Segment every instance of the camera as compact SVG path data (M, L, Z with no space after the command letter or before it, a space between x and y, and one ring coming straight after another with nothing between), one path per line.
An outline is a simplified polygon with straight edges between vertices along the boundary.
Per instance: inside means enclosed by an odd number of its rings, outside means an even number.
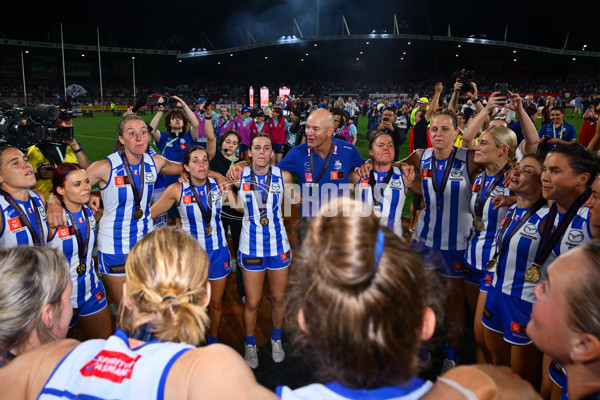
M470 71L465 69L455 72L450 76L453 82L458 80L458 82L463 84L461 91L466 92L473 92L474 90L472 83L474 81L475 73L474 71Z
M0 142L15 146L20 148L24 148L44 142L60 142L66 140L72 140L74 137L73 127L54 126L54 122L58 119L66 120L67 116L70 118L69 110L60 111L58 107L53 105L46 105L42 104L35 107L14 108L6 107L0 109Z
M164 98L165 102L158 102L157 105L160 106L168 107L171 109L177 108L178 102L178 100L172 97L167 93L165 93Z
M384 117L382 118L383 122L389 122L389 118L388 117Z

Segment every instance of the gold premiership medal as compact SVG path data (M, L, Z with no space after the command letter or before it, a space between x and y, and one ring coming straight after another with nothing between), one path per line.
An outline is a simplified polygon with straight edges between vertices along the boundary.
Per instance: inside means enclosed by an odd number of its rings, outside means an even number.
M496 265L496 258L492 259L486 264L486 270L489 271L493 270Z
M484 225L480 218L478 218L475 222L475 227L478 231L482 231L484 229Z
M76 270L77 274L82 275L85 273L86 269L87 269L86 264L82 263L80 263L76 268Z
M539 267L538 267L534 265L526 270L524 275L527 282L536 283L540 280L540 272Z
M143 217L143 211L140 209L136 209L133 214L134 218L139 220L140 219Z
M205 228L205 235L209 235L212 234L212 226L209 226Z
M262 217L260 220L260 224L264 227L268 226L269 222L269 219L266 217Z

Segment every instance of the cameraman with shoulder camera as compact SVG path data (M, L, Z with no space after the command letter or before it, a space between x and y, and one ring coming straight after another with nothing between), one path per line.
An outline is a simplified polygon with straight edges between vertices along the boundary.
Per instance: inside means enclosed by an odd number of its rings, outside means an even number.
M27 151L28 162L32 165L37 182L34 188L43 192L47 201L52 187L52 176L55 169L64 162L77 163L86 170L91 164L81 145L74 138L69 140L65 140L61 142L49 141L45 141L29 147ZM72 106L68 103L64 102L59 105L59 113L58 117L53 124L56 127L73 127L72 121L68 111Z
M377 133L386 132L390 134L393 140L394 144L394 160L398 160L399 152L399 148L402 143L406 140L406 131L401 129L398 125L394 123L396 115L396 109L390 106L386 106L383 111L382 116L382 122L375 128L371 130L367 134L368 138Z

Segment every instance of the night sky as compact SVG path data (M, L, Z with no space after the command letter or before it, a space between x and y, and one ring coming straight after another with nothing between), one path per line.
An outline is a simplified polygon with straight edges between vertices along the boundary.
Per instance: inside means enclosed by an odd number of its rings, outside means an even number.
M598 25L599 16L597 7L566 3L559 8L548 2L514 1L492 2L456 1L451 3L430 1L298 0L269 1L258 0L219 2L177 2L152 0L147 2L88 2L49 2L25 13L11 16L5 13L0 28L0 36L10 39L60 42L60 23L62 23L65 43L96 45L96 26L100 31L101 46L152 48L187 51L194 47L225 48L247 44L247 29L257 42L275 40L284 35L294 33L293 22L294 16L306 38L317 34L317 2L319 6L319 35L338 35L342 33L342 13L352 34L366 34L375 29L392 33L394 12L397 16L400 33L446 35L450 23L452 36L467 37L472 34L485 34L487 39L502 40L508 24L508 41L562 48L569 32L568 50L581 50L585 43L588 51L600 51L600 41L592 28Z

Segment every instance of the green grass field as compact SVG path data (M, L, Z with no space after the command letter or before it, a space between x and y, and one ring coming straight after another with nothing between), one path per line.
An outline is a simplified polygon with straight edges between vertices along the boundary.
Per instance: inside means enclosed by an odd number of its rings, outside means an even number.
M117 136L117 125L120 117L113 116L109 111L104 113L95 113L92 118L77 118L73 120L74 131L76 139L83 145L87 155L92 162L103 158L110 154L113 150ZM367 131L367 117L360 117L358 127L358 137L356 146L360 153L365 159L368 158L368 145L365 134ZM575 119L568 118L566 120L574 125L578 134L584 121L580 118ZM400 159L405 158L408 154L408 139L400 148L399 155ZM407 217L409 212L412 194L409 190L407 201L406 200L403 215ZM148 111L145 115L140 116L150 123L153 117ZM165 131L164 122L160 122L159 129ZM541 126L541 119L537 119L537 124L538 130Z

